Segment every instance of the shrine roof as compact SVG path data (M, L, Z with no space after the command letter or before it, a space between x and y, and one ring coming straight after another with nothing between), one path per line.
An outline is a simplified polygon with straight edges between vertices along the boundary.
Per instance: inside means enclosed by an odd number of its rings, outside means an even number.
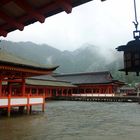
M45 18L49 17L64 11L69 14L72 10L72 8L90 1L93 1L91 0L0 0L0 36L2 36L6 37L8 33L17 29L21 31L25 28L24 27L38 21L42 24L45 20Z
M54 70L59 66L54 66L39 64L35 62L31 61L30 60L18 57L12 54L7 52L0 49L0 65L12 66L19 67L19 66L22 67L30 68L41 69L50 70Z
M47 79L47 77L43 79L39 78L35 77L37 78L33 77L35 78L30 78L26 79L26 84L29 85L35 85L40 86L38 85L42 86L46 86L61 87L77 87L69 82L63 81L59 81L53 78L51 79L53 80L50 80L50 76L49 75Z
M60 74L54 75L55 78L59 80L62 80L70 82L73 84L79 85L80 84L104 84L113 83L117 81L115 80L114 80L110 72L108 71L105 71L101 72L92 72L82 73L66 74Z

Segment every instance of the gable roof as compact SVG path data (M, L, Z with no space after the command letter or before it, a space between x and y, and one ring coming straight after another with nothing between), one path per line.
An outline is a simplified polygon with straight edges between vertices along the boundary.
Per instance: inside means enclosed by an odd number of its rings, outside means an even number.
M6 37L8 33L17 29L21 31L25 28L24 27L38 21L41 23L44 23L45 19L46 18L54 15L64 11L69 14L72 10L72 8L90 1L92 0L0 0L0 36L2 36Z
M75 87L76 87L76 86L68 82L54 81L45 80L31 79L26 79L26 84L28 85L32 85L36 86L34 85L39 86L44 86L57 87L72 87L70 88Z
M0 51L0 65L4 65L13 66L18 67L16 66L23 67L32 69L36 68L34 69L38 69L42 70L44 69L48 70L46 69L50 70L54 70L59 66L52 66L40 64L34 62L27 59L24 59L16 56L12 54L2 50L1 48Z
M78 85L81 84L102 84L113 83L113 81L114 81L112 76L110 72L108 71L105 71L101 72L91 72L83 73L67 74L58 74L53 76L57 79L72 82L70 83Z
M51 75L44 75L42 76L37 76L31 77L26 79L26 84L29 85L45 86L60 87L72 87L70 88L75 87L77 86L75 85L74 85L71 83L67 81L62 81L58 80Z

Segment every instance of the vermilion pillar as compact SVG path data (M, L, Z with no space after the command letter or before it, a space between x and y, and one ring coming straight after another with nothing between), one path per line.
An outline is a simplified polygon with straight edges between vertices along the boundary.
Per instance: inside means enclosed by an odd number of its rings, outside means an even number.
M22 96L26 95L25 94L25 78L22 78Z
M0 79L0 96L2 96L2 79Z

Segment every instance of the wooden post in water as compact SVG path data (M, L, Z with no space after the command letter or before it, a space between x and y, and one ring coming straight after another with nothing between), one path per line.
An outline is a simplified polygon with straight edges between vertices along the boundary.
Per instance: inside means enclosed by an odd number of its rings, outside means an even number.
M7 114L9 118L11 114L11 102L10 104L11 100L11 95L9 93L8 98L8 105Z
M30 112L30 104L29 103L30 99L30 95L28 93L27 98L27 113L29 116Z
M45 110L45 94L43 94L43 99L42 108L42 112L46 111Z

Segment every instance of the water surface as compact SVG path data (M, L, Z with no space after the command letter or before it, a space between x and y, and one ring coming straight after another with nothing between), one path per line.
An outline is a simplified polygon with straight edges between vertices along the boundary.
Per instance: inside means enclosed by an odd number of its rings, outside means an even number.
M34 113L31 115L22 115L24 116L15 115L10 118L6 117L0 117L0 140L140 140L140 105L136 103L110 103L88 102L64 101L49 101L46 105L45 113L40 113L41 107L35 107L34 109L39 111Z

